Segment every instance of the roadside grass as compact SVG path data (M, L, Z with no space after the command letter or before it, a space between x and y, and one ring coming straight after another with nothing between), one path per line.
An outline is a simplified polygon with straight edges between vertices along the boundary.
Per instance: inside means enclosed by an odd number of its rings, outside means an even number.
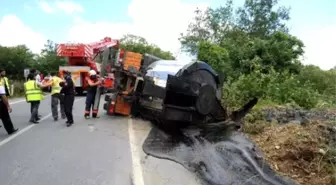
M23 81L12 80L14 81L9 81L10 85L12 89L11 89L13 93L10 97L11 98L16 98L23 97L24 95L24 85L25 81L21 80Z

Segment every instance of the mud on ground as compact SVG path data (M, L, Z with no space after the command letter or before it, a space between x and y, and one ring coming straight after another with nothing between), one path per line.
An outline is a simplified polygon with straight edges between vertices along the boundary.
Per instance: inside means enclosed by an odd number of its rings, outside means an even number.
M264 119L261 121L256 121L252 124L246 123L244 130L255 143L263 150L265 158L272 168L281 174L289 177L301 185L331 185L336 184L335 174L336 154L336 129L335 118L336 110L320 111L307 111L279 108L272 108L267 110L263 109L263 115Z

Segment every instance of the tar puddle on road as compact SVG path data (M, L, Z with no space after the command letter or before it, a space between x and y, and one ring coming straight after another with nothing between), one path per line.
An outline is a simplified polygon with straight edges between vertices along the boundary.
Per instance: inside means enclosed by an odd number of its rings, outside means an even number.
M182 165L187 169L193 172L207 185L295 185L295 183L288 179L280 176L274 171L270 167L263 158L260 151L248 137L241 132L235 131L225 132L226 128L220 124L207 125L202 128L190 128L182 130L180 133L172 135L154 127L150 132L143 145L143 149L146 154L151 156L176 162Z

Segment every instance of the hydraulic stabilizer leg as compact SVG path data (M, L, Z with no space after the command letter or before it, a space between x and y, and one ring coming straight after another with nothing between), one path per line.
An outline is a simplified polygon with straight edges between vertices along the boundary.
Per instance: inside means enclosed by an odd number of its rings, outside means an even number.
M103 87L98 87L94 98L94 103L92 113L92 117L95 118L99 118L98 113L100 102L101 97L101 93L103 89Z
M100 87L98 87L94 98L94 103L92 113L92 117L94 118L98 118L98 113L100 102L102 92L104 91L104 87L102 86ZM102 62L102 66L100 70L100 77L104 77L106 73L106 67L109 62L110 52L110 48L108 48L103 51L103 52L101 60Z

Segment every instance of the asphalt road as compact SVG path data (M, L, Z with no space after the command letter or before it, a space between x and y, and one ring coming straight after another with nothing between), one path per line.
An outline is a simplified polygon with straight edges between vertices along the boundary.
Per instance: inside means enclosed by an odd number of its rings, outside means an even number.
M110 117L101 112L101 118L86 120L83 117L83 111L85 102L83 97L77 97L73 111L74 115L75 124L69 128L65 126L65 120L53 121L50 108L50 95L41 104L39 112L42 116L42 120L39 124L35 125L28 123L29 118L30 106L22 99L14 99L10 100L13 111L11 115L14 125L20 129L15 135L8 136L3 127L0 130L0 185L120 185L191 185L200 184L199 180L191 173L187 171L181 166L173 162L146 156L142 150L142 142L146 137L151 128L150 123L140 120L135 120L125 117Z

